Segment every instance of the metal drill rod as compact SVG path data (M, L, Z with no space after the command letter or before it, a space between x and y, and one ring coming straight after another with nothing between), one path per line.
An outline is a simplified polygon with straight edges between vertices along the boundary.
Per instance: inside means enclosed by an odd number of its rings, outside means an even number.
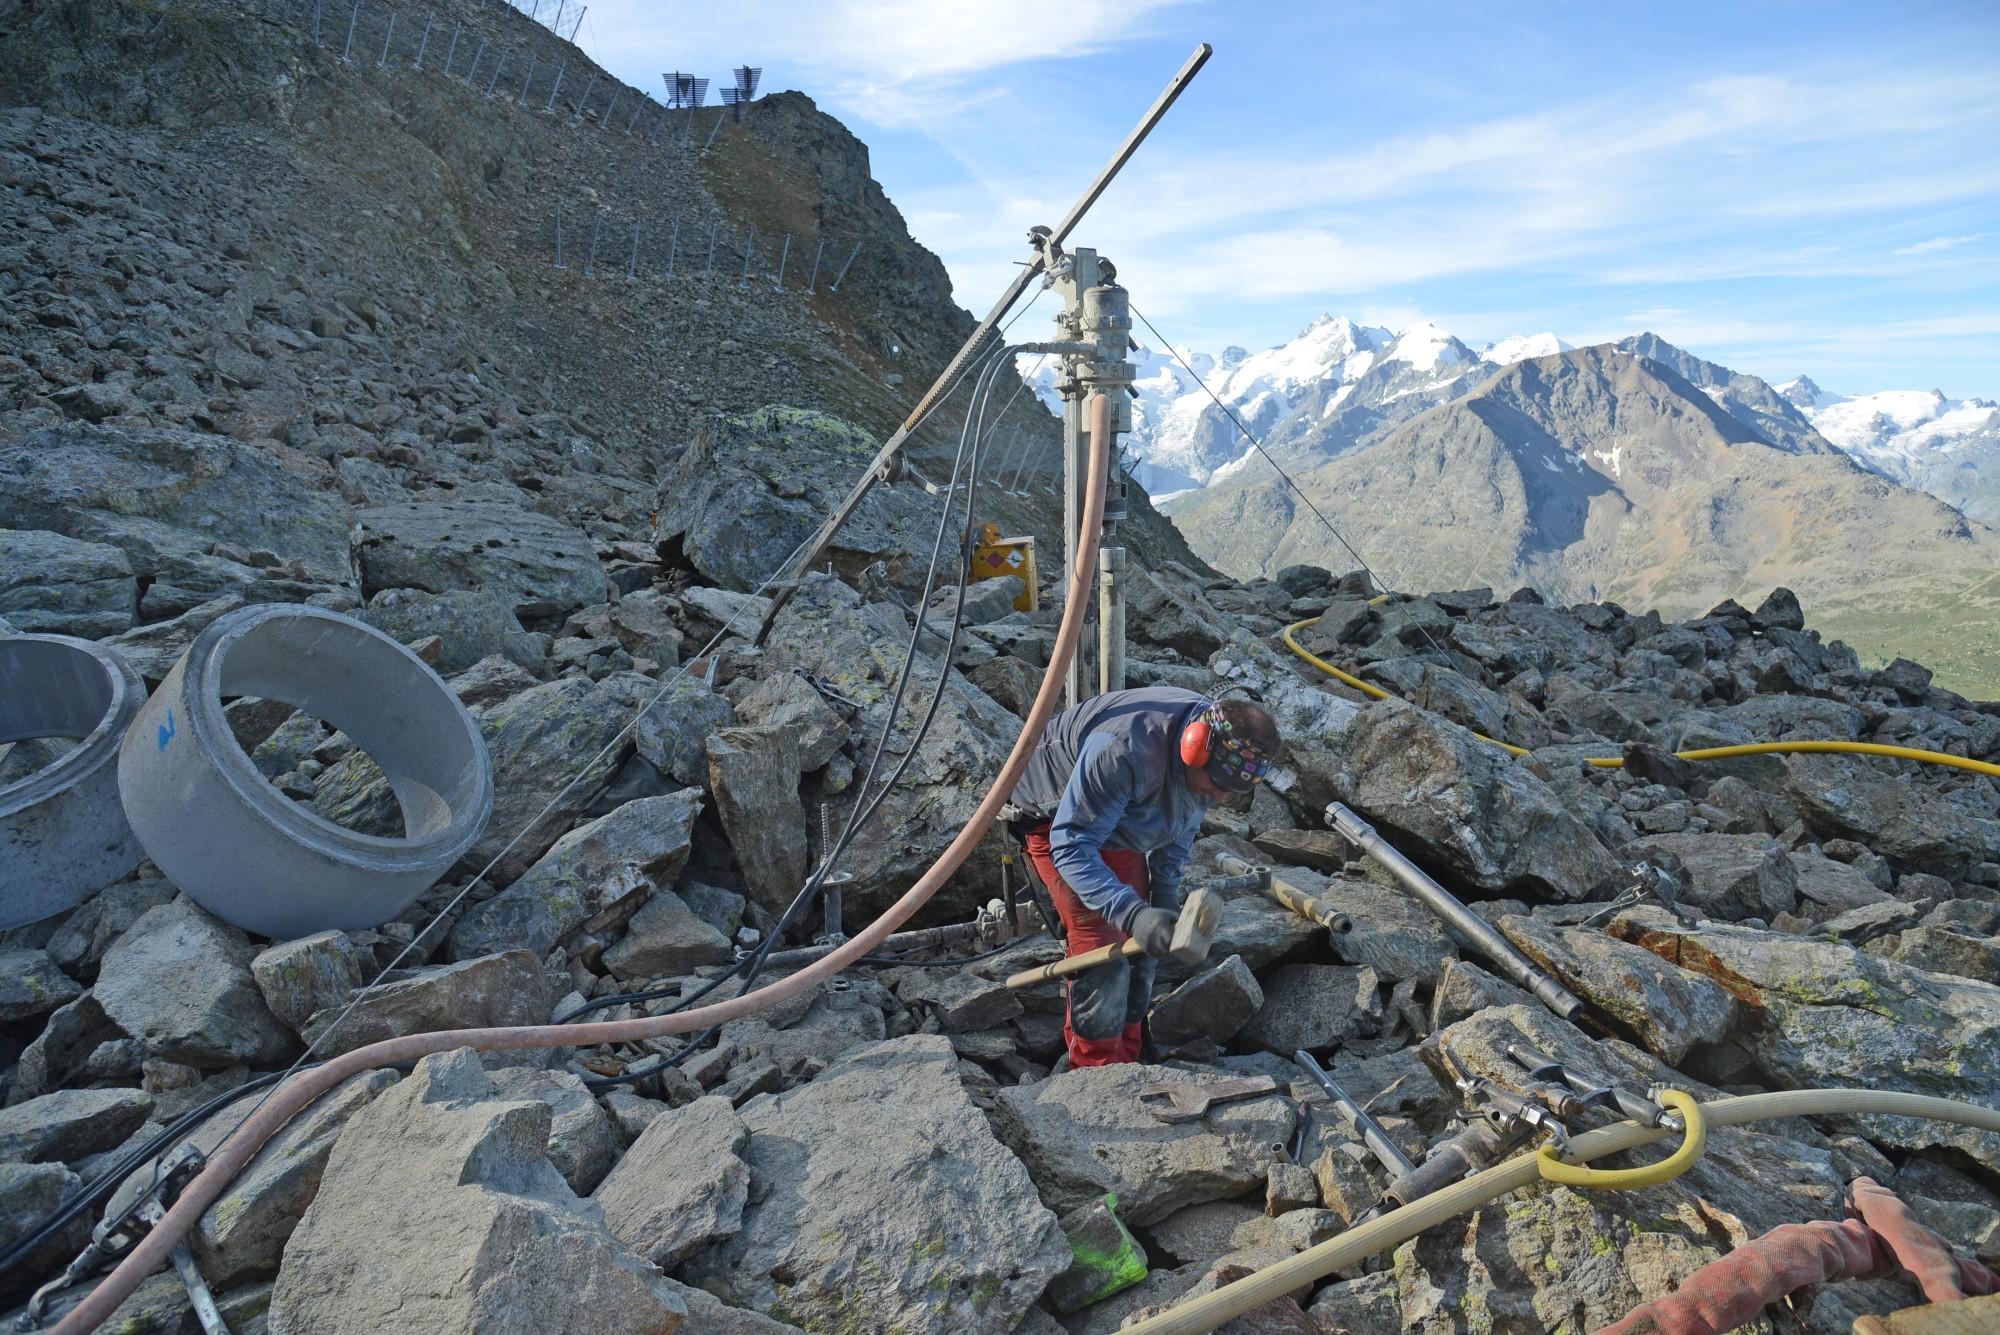
M646 103L642 100L641 105L635 108L624 133L624 137L631 137L637 122L646 109Z
M316 46L322 43L322 19L324 0L315 0L313 23L313 39Z
M719 230L719 223L712 223L705 276L705 281L712 283L713 277L715 252Z
M526 107L529 89L536 69L538 57L532 50L530 61L516 105L520 107Z
M342 63L348 63L361 5L361 0L355 0L350 17L350 22L343 50L339 58Z
M701 154L705 155L719 133L723 123L727 118L727 112L718 115L718 120L708 136L701 150Z
M552 112L555 101L560 89L566 70L566 56L559 64L558 72L544 107L544 113Z
M574 45L576 35L587 12L588 5L580 7L568 39Z
M816 247L806 292L810 294L816 294L816 280L825 246L825 240L823 236L818 239Z
M1294 1061L1316 1081L1336 1104L1352 1118L1365 1144L1394 1180L1415 1173L1416 1167L1402 1152L1375 1119L1337 1083L1309 1052L1302 1049L1295 1052Z
M1619 1087L1595 1084L1563 1064L1531 1048L1510 1044L1506 1049L1509 1056L1526 1069L1531 1079L1560 1081L1571 1089L1585 1105L1615 1108L1621 1116L1645 1125L1679 1131L1685 1127L1679 1114Z
M574 113L575 118L579 120L582 118L585 106L590 95L594 89L594 85L598 75L594 70L586 83L586 87L576 106Z
M1381 836L1374 827L1342 803L1329 804L1325 813L1337 832L1377 862L1450 927L1462 935L1515 982L1524 987L1553 1012L1567 1020L1583 1007L1582 1001L1520 953L1507 939Z
M386 69L388 56L397 18L397 11L392 8L386 30L380 56L378 60L378 68Z
M1046 249L1041 247L1013 279L990 312L972 332L909 415L883 445L852 490L780 574L770 609L756 637L760 643L804 571L814 568L827 544L857 509L876 483L894 472L893 463L914 430L929 415L978 356L1016 302L1045 269L1048 250L1064 241L1141 145L1210 57L1213 47L1200 44L1050 235Z

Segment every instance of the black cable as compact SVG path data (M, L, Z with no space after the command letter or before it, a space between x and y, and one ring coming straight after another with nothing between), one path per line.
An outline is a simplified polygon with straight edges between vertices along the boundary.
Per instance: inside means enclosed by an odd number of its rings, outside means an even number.
M928 960L917 960L902 956L863 956L856 962L885 967L908 967L917 968L960 967L995 957L1008 951L1015 945L1041 933L1035 933L1026 936L1018 937L998 947L970 955ZM920 949L934 949L939 948L934 946Z
M1385 592L1392 592L1387 583L1376 574L1367 562L1314 503L1309 496L1264 447L1232 407L1223 402L1180 354L1135 306L1132 310L1160 345L1166 349L1216 405L1232 420L1247 441L1267 462L1305 506L1326 528L1374 583ZM1413 623L1440 656L1450 657L1421 623Z

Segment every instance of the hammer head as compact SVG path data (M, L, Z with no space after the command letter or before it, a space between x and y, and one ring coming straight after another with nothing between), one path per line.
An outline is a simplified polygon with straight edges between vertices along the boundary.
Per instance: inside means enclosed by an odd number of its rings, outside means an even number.
M1172 958L1184 964L1200 964L1206 957L1219 925L1221 898L1204 885L1189 894L1176 920L1170 952Z

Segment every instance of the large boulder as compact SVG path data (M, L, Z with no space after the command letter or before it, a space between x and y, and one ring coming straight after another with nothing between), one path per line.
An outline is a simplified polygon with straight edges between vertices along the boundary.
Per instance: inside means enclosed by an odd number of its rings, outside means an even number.
M83 988L59 969L45 949L0 948L0 1023L11 1023L44 1015L70 1003L82 994Z
M361 511L361 565L365 590L411 588L438 594L453 590L477 590L492 594L519 616L544 619L607 600L607 583L589 536L567 524L495 497L453 497L415 500Z
M516 950L446 965L400 971L374 986L347 1013L337 1007L314 1014L302 1032L307 1041L318 1043L321 1056L330 1056L382 1040L430 1031L546 1024L550 1015L550 1002L539 958L526 951Z
M484 588L433 593L413 588L389 588L378 591L357 615L364 622L405 644L434 634L443 641L436 669L446 674L465 671L489 656L500 655L525 669L537 668L545 655L543 642L523 629L512 605Z
M1785 757L1785 791L1809 828L1822 837L1855 840L1899 867L1959 880L1992 854L1986 828L1953 803L1912 784L1908 778L1889 775L1868 758L1832 754L1805 754Z
M680 1327L687 1310L651 1267L608 1234L595 1207L575 1195L546 1157L552 1112L534 1099L503 1100L471 1053L458 1051L426 1057L408 1077L352 1118L333 1148L316 1197L288 1243L269 1309L270 1335L336 1335L406 1328L448 1335L567 1332L576 1335L657 1335Z
M901 783L889 792L873 819L860 828L840 868L856 875L845 891L851 913L871 917L905 889L973 814L1020 732L1022 722L952 669L944 680L945 699ZM766 647L772 670L798 669L859 705L854 731L870 741L880 736L912 628L901 613L882 603L864 603L856 591L835 578L809 576L776 619ZM989 843L980 847L932 902L931 911L942 921L974 913L998 887L998 851ZM909 699L890 742L891 756L906 746L940 676L936 659L920 651L913 665Z
M1171 648L1193 661L1205 661L1230 640L1231 619L1209 604L1197 587L1173 581L1134 563L1125 577L1127 629L1132 639Z
M719 729L708 737L709 787L741 872L747 897L775 916L782 914L806 878L808 859L805 813L798 794L799 756L797 733L787 724Z
M143 874L107 887L75 908L49 938L45 948L56 965L67 973L87 979L94 974L105 952L144 912L172 900L178 892L170 882L155 874Z
M707 741L718 729L735 726L739 720L729 701L699 680L686 675L678 675L649 691L646 698L651 701L634 731L637 753L660 772L683 786L705 787L709 780Z
M603 964L619 979L657 978L689 974L701 967L728 963L732 956L731 937L696 913L679 894L668 889L656 892L627 923L624 936L603 953Z
M114 1024L144 1044L150 1055L210 1069L240 1064L273 1065L297 1048L292 1032L269 1010L250 968L257 953L241 929L217 919L185 896L145 912L104 956L93 996Z
M862 429L818 411L775 407L719 419L676 459L661 484L654 539L663 551L677 548L686 561L710 580L736 591L751 591L773 575L845 497L877 451L878 443ZM913 486L874 487L835 536L824 557L851 576L877 560L897 561L908 551L908 536L935 519L928 496Z
M259 953L251 962L251 973L271 1012L295 1030L303 1029L314 1013L344 1005L363 982L359 957L353 941L345 933L331 930L276 944Z
M1329 779L1335 796L1367 818L1417 862L1486 891L1574 901L1584 898L1596 884L1619 873L1622 864L1569 809L1555 791L1499 748L1400 701L1377 701L1361 708L1344 733Z
M1612 922L1615 933L1722 985L1751 1011L1754 1023L1746 1040L1769 1082L1779 1088L1851 1087L1907 1091L2000 1106L2000 986L1920 970L1834 941L1709 922L1693 933L1662 912L1635 908ZM1844 1119L1878 1143L1908 1150L1947 1148L1961 1150L1990 1169L2000 1170L2000 1135L1911 1117Z
M1575 993L1633 1032L1647 1049L1670 1066L1678 1066L1691 1048L1723 1040L1737 1018L1737 1002L1727 990L1705 977L1670 964L1654 953L1594 930L1556 927L1533 918L1509 915L1500 919L1499 928L1516 947Z
M655 1264L670 1269L708 1245L739 1232L752 1174L743 1157L751 1132L725 1097L709 1096L655 1116L594 1193L609 1229L619 1240Z
M116 1148L145 1123L153 1108L153 1098L143 1091L127 1089L62 1090L18 1103L0 1112L0 1162L27 1163L75 1160Z
M618 1138L611 1117L579 1076L571 1072L512 1066L489 1071L488 1076L500 1098L536 1100L548 1105L552 1116L546 1152L550 1162L574 1192L586 1196L596 1189L617 1160Z
M124 551L112 545L77 540L46 531L0 529L0 611L18 631L26 633L55 633L94 639L118 634L130 628L138 618L138 585Z
M794 672L775 673L758 684L737 704L736 712L744 723L759 726L792 726L797 736L800 770L809 772L825 765L848 739L849 731L845 720L808 682Z
M674 883L687 863L692 826L702 806L698 790L688 789L625 803L603 817L566 834L521 877L498 894L469 910L453 928L447 942L453 958L468 959L509 949L525 949L541 957L576 929L610 927L626 919L654 893Z
M125 552L134 575L150 577L173 571L176 559L206 559L219 541L252 553L267 552L292 565L307 580L341 585L355 580L350 538L355 513L338 495L299 476L257 447L220 435L153 428L118 428L74 423L25 433L16 441L0 443L0 527L52 530L72 538L113 545Z
M1163 1050L1204 1038L1218 1044L1227 1043L1263 1006L1266 994L1240 955L1231 954L1214 966L1205 969L1153 1002L1147 1019L1153 1042Z
M743 1156L762 1195L744 1208L739 1231L688 1261L685 1276L728 1302L810 1328L946 1333L1012 1330L1050 1281L1070 1265L1070 1250L1055 1216L1037 1202L1027 1171L998 1143L958 1079L958 1059L944 1037L917 1035L849 1052L808 1085L746 1104L739 1115L751 1134Z
M1295 962L1275 969L1264 982L1264 1006L1241 1031L1243 1041L1287 1058L1300 1049L1324 1053L1355 1034L1356 1021L1365 1014L1369 1030L1380 1012L1375 996L1381 980L1372 968Z
M1026 1165L1045 1204L1063 1215L1115 1191L1124 1220L1142 1227L1190 1205L1263 1190L1274 1155L1272 1147L1285 1141L1293 1128L1293 1110L1282 1094L1218 1105L1197 1123L1178 1125L1161 1122L1139 1102L1140 1089L1158 1082L1202 1084L1204 1076L1159 1066L1128 1064L1073 1070L1032 1085L1001 1088L996 1092L993 1113L997 1133Z
M1780 913L1790 913L1797 907L1798 877L1785 848L1769 836L1760 834L1731 835L1684 832L1646 836L1629 842L1625 851L1634 856L1666 854L1679 861L1688 878L1682 897L1715 916L1730 920L1754 917L1768 921Z

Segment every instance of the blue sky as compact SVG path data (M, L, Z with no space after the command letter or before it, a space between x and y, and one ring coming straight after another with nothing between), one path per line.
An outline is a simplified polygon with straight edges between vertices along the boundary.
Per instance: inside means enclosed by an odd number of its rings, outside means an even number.
M761 63L766 91L801 88L870 144L874 170L920 240L945 258L962 305L982 314L1007 281L1029 224L1055 221L1198 40L1214 44L1214 59L1073 239L1111 255L1140 307L1177 343L1258 348L1284 341L1323 311L1396 327L1429 318L1473 344L1546 329L1580 345L1649 329L1704 356L1777 381L1802 372L1843 393L1912 387L2000 399L2000 1L1876 3L1222 3L1211 0L1072 0L1047 8L973 0L592 0L580 40L626 80L657 91L664 68L712 74Z

